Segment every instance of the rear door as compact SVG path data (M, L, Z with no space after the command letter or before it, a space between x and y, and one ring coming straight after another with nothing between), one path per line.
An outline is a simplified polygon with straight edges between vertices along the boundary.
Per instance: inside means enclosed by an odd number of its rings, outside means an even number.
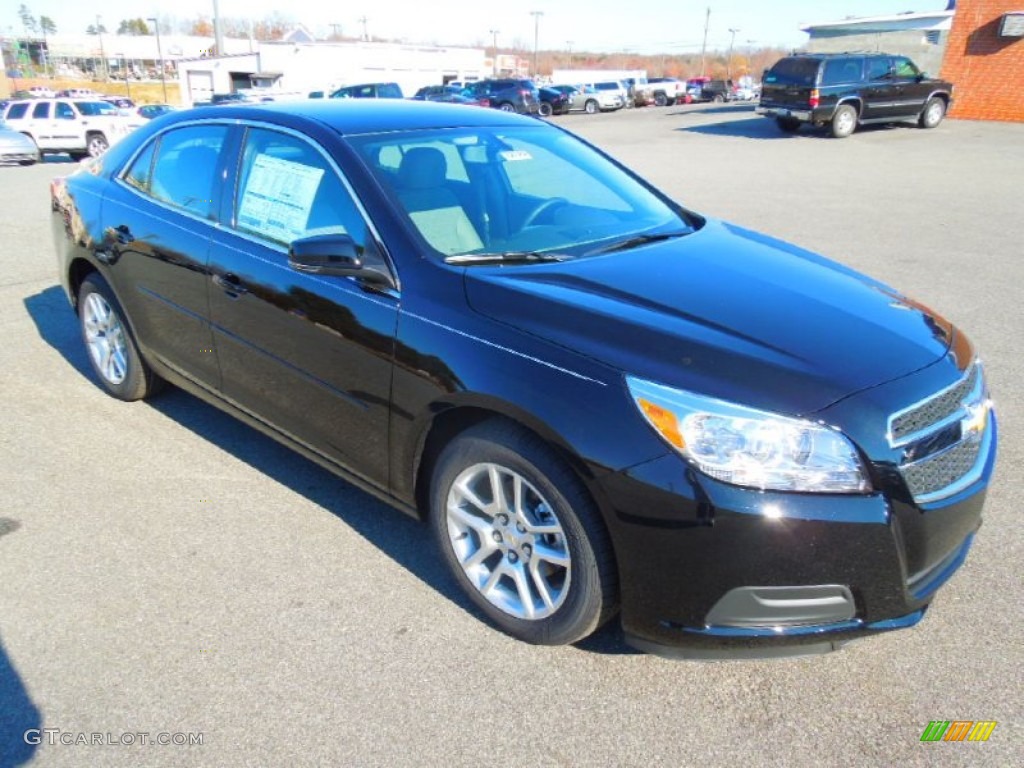
M893 67L892 58L887 56L868 56L866 62L863 118L868 119L875 119L896 118L900 114L898 106L900 87L893 76Z
M176 128L151 141L132 162L104 201L104 218L110 225L98 257L109 265L112 283L134 324L137 338L146 346L148 353L179 373L213 390L219 385L219 373L208 319L207 272L210 239L215 227L216 200L220 195L223 163L229 128L208 123Z
M761 106L801 110L809 109L811 90L817 87L818 72L820 60L798 57L784 58L776 63L765 76L763 82L761 101Z

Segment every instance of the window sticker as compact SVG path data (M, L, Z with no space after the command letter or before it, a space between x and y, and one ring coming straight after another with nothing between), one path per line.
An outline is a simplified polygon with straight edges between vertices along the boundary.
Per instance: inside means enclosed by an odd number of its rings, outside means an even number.
M280 241L289 242L305 234L311 208L324 170L299 163L262 154L255 157L238 213L240 226Z
M533 159L530 153L524 150L509 150L507 151L503 151L499 154L505 161L510 162L531 160Z

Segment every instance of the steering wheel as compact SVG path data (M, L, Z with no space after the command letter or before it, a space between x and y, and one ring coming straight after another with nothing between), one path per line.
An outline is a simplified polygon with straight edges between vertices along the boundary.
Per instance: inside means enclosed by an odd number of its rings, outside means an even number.
M554 197L546 200L540 203L531 211L527 214L520 229L524 229L535 224L538 219L545 213L558 206L569 205L569 201L564 198L558 197Z

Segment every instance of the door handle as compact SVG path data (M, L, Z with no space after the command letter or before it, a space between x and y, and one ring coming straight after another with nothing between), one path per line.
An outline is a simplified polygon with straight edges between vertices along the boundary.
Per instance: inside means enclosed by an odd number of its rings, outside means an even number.
M213 282L230 296L236 298L244 294L248 293L248 289L244 286L238 276L232 273L227 273L223 274L215 274L212 278Z

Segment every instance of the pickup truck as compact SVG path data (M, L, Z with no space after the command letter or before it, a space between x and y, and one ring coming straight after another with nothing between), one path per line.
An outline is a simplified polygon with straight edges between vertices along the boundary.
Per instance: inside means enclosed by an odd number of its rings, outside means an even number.
M670 106L674 104L686 102L686 83L676 78L668 77L654 77L648 79L647 84L643 87L648 103L652 102L657 106Z

